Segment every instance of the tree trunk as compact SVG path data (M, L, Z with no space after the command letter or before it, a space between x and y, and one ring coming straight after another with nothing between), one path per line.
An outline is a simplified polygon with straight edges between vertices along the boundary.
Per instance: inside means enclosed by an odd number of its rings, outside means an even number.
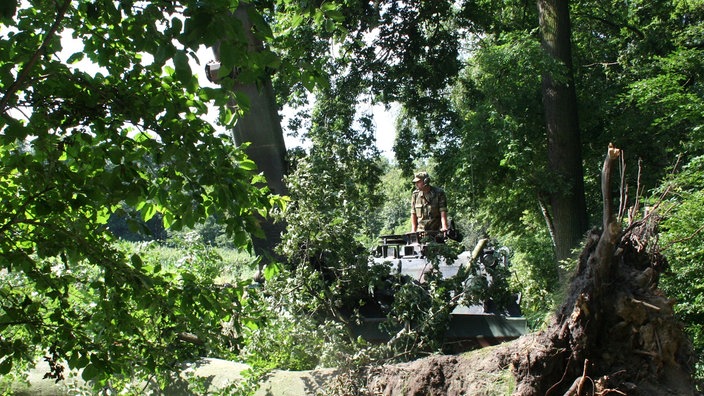
M236 83L233 88L236 92L246 95L250 102L249 110L242 117L238 119L232 131L232 138L238 146L248 142L249 146L246 150L247 155L257 164L259 170L264 174L269 188L273 194L286 195L287 191L284 179L287 170L286 161L286 149L275 97L270 76L262 75L257 83ZM286 229L283 222L275 223L269 219L261 219L261 225L266 239L254 238L253 243L255 251L263 259L260 263L260 273L263 266L275 258L274 247L281 241L281 233ZM241 22L249 43L249 51L260 51L263 47L262 43L253 33L253 28L247 10L252 6L241 2L234 15ZM215 55L219 58L219 48L214 48ZM236 102L231 105L236 106Z
M270 78L267 78L260 90L255 84L235 86L237 90L247 94L250 100L251 107L245 116L238 120L232 131L233 139L238 146L246 142L252 143L246 150L247 155L255 162L266 178L268 186L272 193L280 195L287 195L287 190L284 180L286 172L286 165L285 158L286 150ZM285 231L286 224L282 221L278 222L261 218L261 225L265 238L253 238L254 251L263 259L260 263L257 278L261 280L261 271L264 265L278 258L273 249L281 242L281 233Z
M551 193L549 197L554 229L554 244L557 261L570 257L572 250L582 238L588 227L584 190L581 148L577 111L576 95L572 72L569 6L568 0L537 0L543 46L546 52L562 66L562 72L551 71L544 73L542 86L547 138L549 168L563 187Z

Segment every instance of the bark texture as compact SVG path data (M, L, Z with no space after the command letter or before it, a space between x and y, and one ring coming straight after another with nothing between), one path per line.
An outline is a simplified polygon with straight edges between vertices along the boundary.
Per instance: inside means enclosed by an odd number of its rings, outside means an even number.
M571 46L571 31L569 11L569 2L565 0L538 0L539 19L543 47L546 52L560 66L553 70L546 71L542 78L543 105L547 136L548 166L560 184L557 190L549 194L549 202L552 213L555 253L558 261L570 257L572 250L583 237L588 228L584 190L582 158L576 95L573 76Z
M246 83L236 82L232 90L246 95L249 100L249 109L242 117L238 119L232 131L232 138L238 146L249 142L246 152L266 178L268 187L273 194L287 195L287 188L283 178L287 174L286 149L275 96L270 75L265 74L255 83ZM260 218L260 224L265 238L253 238L254 252L261 256L259 272L256 277L260 279L263 266L273 260L277 260L274 249L281 239L281 233L285 231L286 225L282 222L276 223L269 219ZM248 12L252 5L241 2L234 15L241 24L248 41L248 51L255 52L263 50L263 43L255 36ZM219 44L214 50L215 56L219 59ZM237 107L237 103L232 103L232 107Z

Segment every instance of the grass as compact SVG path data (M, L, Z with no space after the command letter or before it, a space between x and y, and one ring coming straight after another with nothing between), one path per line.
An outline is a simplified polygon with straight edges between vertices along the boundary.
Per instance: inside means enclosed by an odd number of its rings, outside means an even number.
M163 268L181 268L186 267L196 274L213 279L217 284L233 283L253 277L256 271L256 257L246 252L230 248L209 246L198 243L187 244L183 243L167 244L153 241L149 242L122 242L122 248L127 252L139 254L144 262L158 263Z

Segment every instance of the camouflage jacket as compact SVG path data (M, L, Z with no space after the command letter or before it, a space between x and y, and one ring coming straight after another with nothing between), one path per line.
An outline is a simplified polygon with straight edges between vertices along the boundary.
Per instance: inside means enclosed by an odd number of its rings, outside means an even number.
M447 212L447 202L445 192L439 188L431 186L429 191L425 193L417 189L413 191L411 202L411 213L417 216L418 224L417 231L439 231L442 225L441 220L441 212Z

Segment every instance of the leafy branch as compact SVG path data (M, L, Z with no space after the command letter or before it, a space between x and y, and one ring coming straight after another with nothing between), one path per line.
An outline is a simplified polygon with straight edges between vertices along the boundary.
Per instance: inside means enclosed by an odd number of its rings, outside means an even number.
M71 0L65 0L57 12L54 22L49 30L46 34L39 48L34 53L30 59L23 67L16 80L9 86L2 99L0 99L0 113L5 113L10 100L21 87L29 77L30 74L33 67L38 60L40 56L44 55L49 42L53 39L70 5Z

